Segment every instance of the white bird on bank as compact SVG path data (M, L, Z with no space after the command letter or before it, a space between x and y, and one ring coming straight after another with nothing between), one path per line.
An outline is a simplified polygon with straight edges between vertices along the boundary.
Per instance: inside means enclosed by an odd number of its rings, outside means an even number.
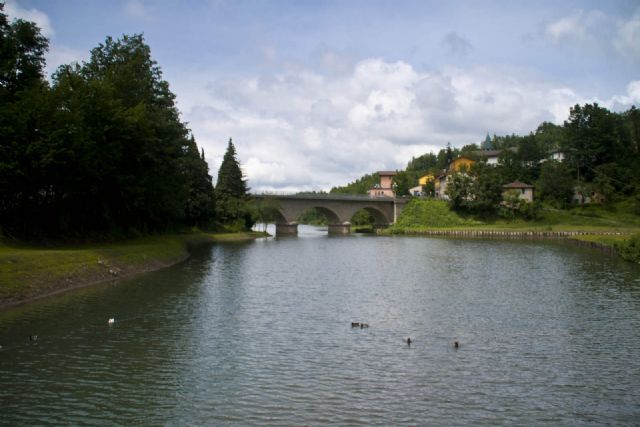
M108 324L111 325L115 323L115 319L113 318L109 318L108 320Z

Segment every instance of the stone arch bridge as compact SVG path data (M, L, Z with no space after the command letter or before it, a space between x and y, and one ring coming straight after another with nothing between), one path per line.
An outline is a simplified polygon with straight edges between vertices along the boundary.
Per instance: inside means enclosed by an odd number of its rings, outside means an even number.
M326 217L329 223L328 230L329 234L350 234L351 219L356 212L363 209L370 213L374 219L374 227L380 228L393 224L408 201L404 198L359 196L349 195L302 194L298 195L276 195L265 194L252 196L259 201L273 201L272 207L276 213L276 235L297 235L298 218L308 209L315 208L322 212Z

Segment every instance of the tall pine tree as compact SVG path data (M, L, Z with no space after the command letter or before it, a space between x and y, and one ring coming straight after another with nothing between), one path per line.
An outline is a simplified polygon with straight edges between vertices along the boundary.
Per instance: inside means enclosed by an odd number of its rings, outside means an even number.
M243 198L247 195L248 189L246 182L243 176L237 156L235 147L231 139L230 139L221 165L219 170L216 188L216 193L221 196L228 196L232 197Z
M241 225L245 227L250 224L249 216L247 205L247 197L248 189L246 181L243 176L237 156L235 146L230 138L218 175L217 183L215 189L217 219L226 224L230 224L234 223L237 227Z

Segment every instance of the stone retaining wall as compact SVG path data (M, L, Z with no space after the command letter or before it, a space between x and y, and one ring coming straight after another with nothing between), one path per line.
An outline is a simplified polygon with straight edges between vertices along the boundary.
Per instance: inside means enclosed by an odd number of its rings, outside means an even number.
M596 232L574 231L508 231L486 230L409 230L404 232L405 235L434 236L438 236L452 238L485 238L508 239L564 239L579 247L595 249L612 256L618 255L615 247L596 242L579 240L572 237L587 235L620 235L623 233L617 232Z
M407 230L403 234L412 235L435 236L458 237L481 237L510 238L515 238L519 239L526 238L569 238L584 235L621 235L621 232L595 232L573 231L508 231L486 230Z

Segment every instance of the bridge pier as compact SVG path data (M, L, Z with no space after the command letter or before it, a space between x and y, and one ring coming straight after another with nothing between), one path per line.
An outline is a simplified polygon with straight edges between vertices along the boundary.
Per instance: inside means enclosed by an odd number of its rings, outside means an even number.
M293 236L298 234L298 226L297 222L292 222L288 223L277 223L276 226L276 236L284 236L288 235Z
M331 234L350 234L350 232L351 224L348 222L344 222L346 223L330 224L328 226L328 233Z

